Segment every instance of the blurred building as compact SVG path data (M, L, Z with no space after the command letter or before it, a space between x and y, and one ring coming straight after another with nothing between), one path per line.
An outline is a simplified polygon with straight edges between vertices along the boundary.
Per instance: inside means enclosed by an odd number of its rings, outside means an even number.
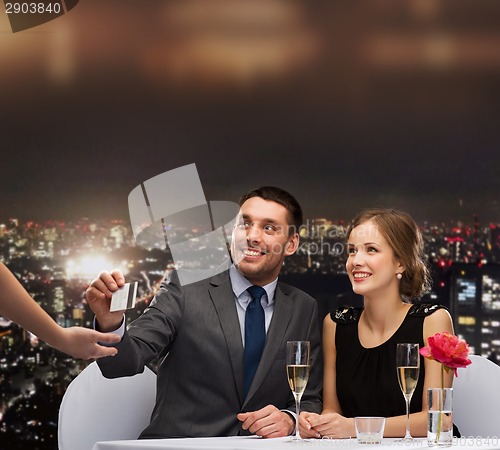
M500 264L489 264L483 265L473 264L455 263L451 265L450 275L451 311L454 319L457 333L469 343L472 353L489 357L500 354Z

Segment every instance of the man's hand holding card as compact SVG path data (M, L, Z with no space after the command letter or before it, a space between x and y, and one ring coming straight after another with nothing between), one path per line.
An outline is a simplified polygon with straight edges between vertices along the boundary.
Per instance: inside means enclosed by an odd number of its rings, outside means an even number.
M96 326L99 331L106 332L117 330L121 325L123 321L123 312L129 307L131 308L135 306L135 299L137 292L137 282L125 283L125 279L122 273L118 270L113 270L112 272L102 271L96 279L92 281L86 291L86 299L95 316L96 322Z

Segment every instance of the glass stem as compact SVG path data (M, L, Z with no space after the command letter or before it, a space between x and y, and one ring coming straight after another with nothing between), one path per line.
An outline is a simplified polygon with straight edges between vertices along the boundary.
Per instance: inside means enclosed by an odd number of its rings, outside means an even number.
M296 411L296 417L295 434L295 438L296 440L300 440L301 438L299 432L299 424L300 404L300 399L299 395L295 395Z
M409 415L410 397L409 399L406 395L406 428L405 439L411 439L411 436L409 426Z

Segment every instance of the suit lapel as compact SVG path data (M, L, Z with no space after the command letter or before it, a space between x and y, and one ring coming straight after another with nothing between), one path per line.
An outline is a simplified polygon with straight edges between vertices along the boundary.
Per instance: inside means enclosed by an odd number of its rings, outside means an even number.
M252 383L249 390L245 403L250 398L263 382L272 363L277 357L278 352L283 344L284 337L292 315L293 305L288 296L283 291L278 283L275 294L275 300L273 316L270 325L266 338L266 342L261 359ZM285 366L282 371L285 373Z
M222 330L224 334L231 364L232 365L234 378L240 400L241 405L243 401L243 378L244 374L243 359L243 347L241 337L241 331L233 293L228 272L224 272L215 276L210 280L209 293L218 315Z

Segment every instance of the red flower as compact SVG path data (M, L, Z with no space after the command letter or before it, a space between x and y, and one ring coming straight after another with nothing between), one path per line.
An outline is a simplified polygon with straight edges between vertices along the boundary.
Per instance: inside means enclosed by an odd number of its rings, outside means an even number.
M458 337L447 332L437 333L435 335L428 338L428 346L424 347L420 350L421 355L429 359L435 360L441 363L446 371L454 370L455 376L458 376L457 372L457 368L463 368L471 364L471 360L468 359L469 349L468 345L465 340L459 339Z

